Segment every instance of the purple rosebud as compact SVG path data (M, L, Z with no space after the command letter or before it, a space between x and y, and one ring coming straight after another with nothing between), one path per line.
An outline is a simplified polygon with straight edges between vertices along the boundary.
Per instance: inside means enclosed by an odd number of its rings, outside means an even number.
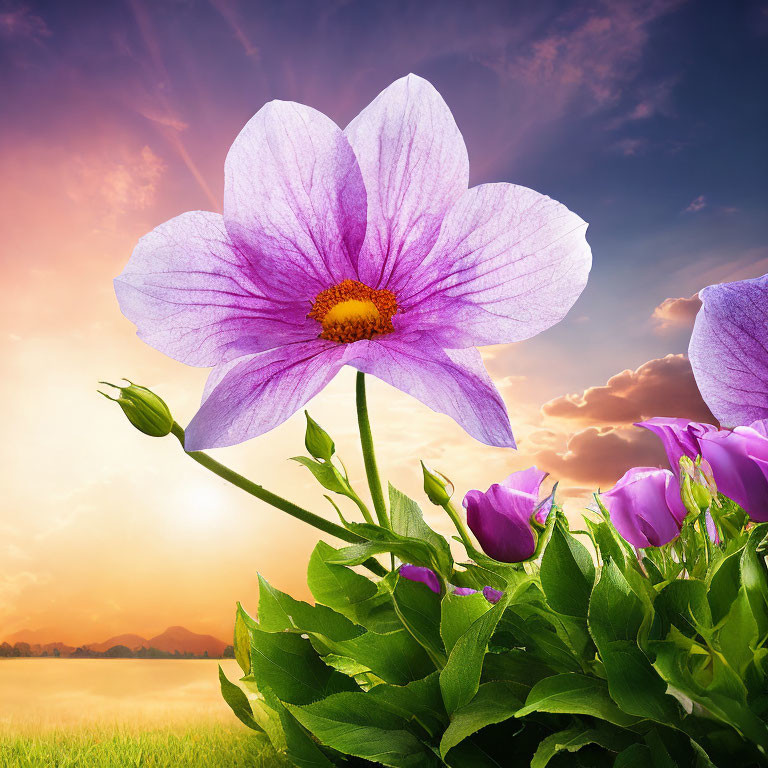
M528 559L534 554L536 547L536 536L531 521L539 502L539 489L547 473L533 467L512 474L499 484L493 484L485 493L472 489L466 494L463 504L467 511L467 523L477 538L484 552L500 562L520 562Z
M438 576L429 568L407 564L402 564L399 569L400 576L408 580L425 584L431 590L437 594L440 594L441 590L440 582Z
M477 594L477 590L471 588L465 587L453 587L453 595L465 596L473 594Z
M744 426L737 427L732 431L724 430L708 433L701 438L702 455L711 465L719 492L736 502L755 521L764 522L768 521L768 439L765 422L759 420L748 427Z
M717 427L710 424L695 422L679 418L655 417L643 422L638 422L634 425L650 430L660 438L668 457L672 469L677 475L681 456L686 456L693 460L701 453L699 440L702 434L712 431L716 431Z
M611 521L621 535L636 548L657 547L664 545L678 536L687 512L681 498L679 481L670 470L645 467L637 467L629 470L611 490L601 494L610 514Z
M483 593L485 597L490 603L495 604L502 598L504 593L489 586L483 588Z
M754 279L708 286L698 293L703 304L697 315L689 347L689 358L698 387L704 400L718 420L725 426L747 425L756 420L768 418L768 324L768 275Z

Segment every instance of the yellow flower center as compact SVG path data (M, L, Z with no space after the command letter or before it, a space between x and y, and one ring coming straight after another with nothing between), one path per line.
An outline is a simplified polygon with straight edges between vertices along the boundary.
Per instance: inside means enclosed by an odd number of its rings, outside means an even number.
M393 293L385 289L374 289L358 281L345 280L340 283L319 293L316 297L308 317L317 321L323 327L319 337L344 344L393 332L392 317L399 310Z

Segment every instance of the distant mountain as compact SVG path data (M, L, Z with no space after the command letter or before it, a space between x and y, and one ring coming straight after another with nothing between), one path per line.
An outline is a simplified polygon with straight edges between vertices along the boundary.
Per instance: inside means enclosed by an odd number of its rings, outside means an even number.
M60 642L46 642L55 631L49 630L21 630L6 638L5 643L0 643L0 656L53 656L87 658L96 658L116 647L122 647L125 655L143 658L162 658L168 655L217 658L223 656L225 649L229 649L228 654L232 652L231 646L211 635L195 633L181 626L172 626L157 636L147 639L135 633L127 633L111 637L105 641L85 644L77 648ZM156 652L163 652L159 656Z
M85 647L98 652L103 652L115 646L121 645L135 651L142 647L151 647L146 639L136 634L127 633L112 637L105 641L98 643L90 643Z
M181 626L174 626L167 629L161 634L146 641L150 647L165 651L172 652L178 651L182 653L187 652L202 656L206 651L209 657L220 657L227 646L224 642L212 636L194 633Z

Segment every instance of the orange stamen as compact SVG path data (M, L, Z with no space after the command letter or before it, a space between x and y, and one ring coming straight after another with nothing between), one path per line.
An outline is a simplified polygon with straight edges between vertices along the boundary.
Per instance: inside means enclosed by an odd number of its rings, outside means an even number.
M340 283L318 294L307 317L315 320L321 324L322 330L318 337L340 343L349 343L394 332L392 318L398 310L395 294L385 289L374 289L358 281L346 279Z

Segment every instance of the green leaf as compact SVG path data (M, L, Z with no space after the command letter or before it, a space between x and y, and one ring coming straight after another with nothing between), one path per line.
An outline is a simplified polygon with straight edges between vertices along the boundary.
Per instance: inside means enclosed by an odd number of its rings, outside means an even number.
M309 469L320 484L328 490L346 496L352 495L352 491L347 481L333 465L330 461L322 462L316 461L307 457L299 456L290 458Z
M653 635L662 639L667 636L670 626L674 626L688 637L696 637L700 630L705 631L712 627L712 618L707 597L707 587L704 581L693 579L680 579L667 584L658 594L654 602L655 615Z
M405 685L380 685L371 690L368 694L407 720L433 738L444 730L449 720L445 711L440 690L438 673L434 672L424 678L415 680Z
M644 617L643 605L613 560L601 568L600 577L592 592L589 602L588 617L588 628L599 650L604 645L615 640L635 641Z
M478 691L483 664L488 644L499 621L512 597L508 590L499 601L472 624L456 641L451 651L446 664L440 674L440 685L446 709L450 714L471 701Z
M333 768L333 764L321 749L269 687L263 681L257 685L253 677L247 677L242 680L244 686L263 701L262 708L266 715L264 728L275 750L286 757L298 768Z
M557 732L545 738L539 745L530 764L531 768L545 768L556 755L561 752L575 752L590 744L595 744L609 751L618 752L627 746L632 739L630 735L616 730L605 728L596 728L585 730L582 726Z
M340 691L359 690L349 677L334 670L322 662L307 639L292 633L271 633L257 628L251 630L251 652L252 672L247 678L259 685L267 685L283 703L305 704Z
M555 611L565 615L586 618L590 594L595 580L595 568L589 551L568 532L559 516L543 555L540 572L541 584L550 605Z
M618 754L614 763L614 768L648 768L653 764L651 758L651 753L647 746L639 743L628 747Z
M757 647L759 633L746 588L742 586L721 628L717 634L717 643L728 663L737 675L743 679L746 675L746 669L753 659L753 648Z
M552 676L555 671L548 665L536 658L532 658L530 653L521 649L516 649L503 653L490 652L485 656L481 678L482 682L498 681L511 682L528 689L544 678Z
M619 640L608 643L600 651L611 697L627 713L675 727L680 723L680 712L673 697L666 694L667 687L663 680L657 675L645 654L632 642Z
M343 615L323 605L311 605L303 601L299 601L275 588L259 575L259 627L265 632L279 632L290 631L302 633L311 633L334 640L347 640L362 634L364 629L356 625Z
M740 586L740 568L742 551L739 550L720 561L711 577L708 593L708 598L710 605L713 623L717 626L728 613L738 593Z
M349 640L328 643L327 649L334 654L352 659L386 682L396 685L404 685L424 677L434 671L435 667L429 656L424 649L401 624L397 631L384 634L369 632ZM317 642L312 643L317 646Z
M231 682L226 676L221 666L219 664L219 678L222 696L235 714L245 725L254 730L263 731L263 729L255 719L246 693L237 685Z
M757 624L760 637L765 637L768 632L768 573L764 559L758 556L757 549L768 533L768 524L764 523L754 527L744 548L740 560L740 571L741 581L746 591L751 607L752 613Z
M337 550L322 541L316 545L311 557L308 568L308 585L316 601L335 610L356 623L376 632L385 632L397 630L401 625L390 602L388 591L379 588L376 583L344 566L334 564L328 561L337 555Z
M290 711L302 725L312 732L321 743L345 754L377 762L383 765L408 768L424 768L440 765L434 755L423 742L407 729L407 721L369 694L361 693L339 693L312 704L302 706L288 705Z
M622 572L625 570L626 562L624 551L613 526L609 522L602 520L598 522L585 517L585 522L592 535L593 541L603 563L604 564L611 560L616 563Z
M444 596L441 603L440 633L446 650L449 654L459 637L464 634L477 619L489 610L491 605L481 592L468 595L457 595L449 590Z
M234 645L235 657L241 669L245 675L249 674L251 670L250 651L251 647L250 634L248 628L248 620L255 625L255 621L251 620L238 601L236 611L234 634Z
M445 662L445 651L440 634L440 598L424 584L397 577L391 593L392 603L402 624L408 632L425 650L439 669ZM382 583L391 587L391 582L388 577Z
M524 706L515 714L519 718L534 712L540 712L589 715L622 727L628 727L637 723L638 719L622 711L612 700L605 682L599 679L575 673L562 673L542 680L532 687Z
M451 722L440 741L440 755L444 758L451 749L473 734L486 726L504 721L513 717L522 704L519 686L503 682L493 682L480 685L472 701L456 710L451 717Z
M390 483L389 488L390 514L393 531L403 537L425 541L434 548L440 563L439 571L445 575L450 574L453 564L450 547L445 538L431 529L424 520L423 514L418 504L395 488Z

